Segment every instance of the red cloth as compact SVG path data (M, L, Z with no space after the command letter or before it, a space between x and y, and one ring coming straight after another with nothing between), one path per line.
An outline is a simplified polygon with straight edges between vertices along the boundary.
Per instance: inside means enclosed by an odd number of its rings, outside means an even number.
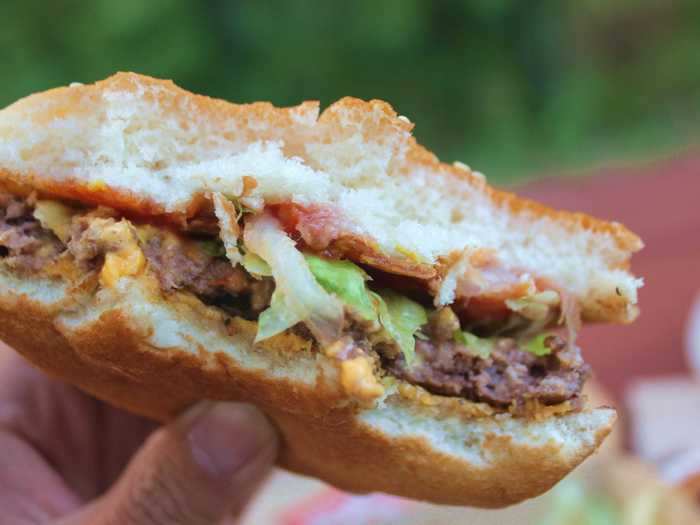
M517 191L555 207L585 212L601 218L622 222L642 238L646 247L633 258L632 268L635 274L645 278L645 285L640 292L641 315L634 324L627 326L595 326L584 328L580 340L584 355L594 368L597 378L618 400L622 400L624 388L635 378L682 372L687 370L684 348L685 325L694 295L700 290L700 151L694 151L642 166L606 169L592 176L548 179L527 185Z

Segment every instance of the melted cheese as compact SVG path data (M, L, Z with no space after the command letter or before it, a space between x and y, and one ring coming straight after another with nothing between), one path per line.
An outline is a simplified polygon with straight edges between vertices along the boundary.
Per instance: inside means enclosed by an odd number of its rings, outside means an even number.
M33 216L40 221L42 227L51 231L64 243L70 239L70 233L72 218L75 213L75 210L59 202L51 200L41 200L36 202Z
M101 241L117 247L114 251L106 253L104 263L100 273L100 285L107 287L113 287L121 277L137 275L142 272L145 267L146 261L135 234L126 221L123 220L104 229L101 233Z
M384 393L384 388L377 380L373 371L372 366L368 358L363 356L360 356L355 358L343 361L340 366L341 378L341 383L346 393L351 396L364 401L371 401L383 395Z

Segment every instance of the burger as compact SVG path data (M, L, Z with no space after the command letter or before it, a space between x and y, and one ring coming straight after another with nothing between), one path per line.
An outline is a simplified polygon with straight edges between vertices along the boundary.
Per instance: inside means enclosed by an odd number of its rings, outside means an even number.
M598 448L615 421L614 409L590 407L580 391L591 372L575 342L582 322L629 323L637 314L636 300L641 281L629 272L630 257L643 243L622 225L549 208L489 187L483 175L460 163L444 164L412 138L412 123L384 102L343 98L320 113L317 101L280 109L266 102L238 105L189 93L170 82L122 72L93 85L74 84L27 97L0 111L0 337L40 368L116 406L165 422L199 399L236 400L255 404L275 423L283 439L279 465L355 492L379 491L441 503L493 507L508 505L544 492Z

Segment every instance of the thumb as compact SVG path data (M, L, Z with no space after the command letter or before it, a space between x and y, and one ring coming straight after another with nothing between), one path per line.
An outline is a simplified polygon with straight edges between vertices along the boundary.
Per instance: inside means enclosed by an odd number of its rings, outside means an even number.
M251 406L233 403L215 403L203 402L190 409L175 422L156 431L135 456L120 479L108 493L85 513L78 522L98 525L127 523L135 525L186 524L201 525L218 523L229 513L239 514L259 483L269 471L276 455L277 441L274 431L262 414Z

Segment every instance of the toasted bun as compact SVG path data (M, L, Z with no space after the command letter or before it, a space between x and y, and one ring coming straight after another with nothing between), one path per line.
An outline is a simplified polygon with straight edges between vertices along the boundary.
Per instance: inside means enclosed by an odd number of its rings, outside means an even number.
M181 218L195 212L207 191L239 196L245 191L250 204L294 203L332 215L336 237L355 251L361 246L365 263L382 264L407 275L429 279L439 273L441 262L466 249L494 251L504 266L543 278L580 299L585 320L625 322L635 318L637 289L642 283L627 271L631 254L642 247L640 239L620 224L604 222L582 214L556 211L489 187L481 175L460 164L445 165L410 136L413 125L384 102L343 98L319 115L318 102L305 102L293 108L276 108L268 103L238 105L191 94L168 82L124 72L90 86L74 85L27 97L0 112L0 182L146 214Z
M21 279L0 270L0 337L40 368L115 405L164 422L198 399L235 400L256 403L274 422L283 436L280 464L296 472L318 477L349 491L380 491L442 503L490 507L504 506L540 494L553 485L597 448L614 423L615 411L607 408L546 418L540 421L515 418L507 414L484 418L471 418L455 410L447 411L399 396L391 387L375 407L363 408L342 392L335 362L304 347L303 341L290 340L276 349L251 345L254 332L243 325L232 335L226 333L214 310L199 304L164 299L146 278L122 278L115 288L104 289L94 295L52 279Z

